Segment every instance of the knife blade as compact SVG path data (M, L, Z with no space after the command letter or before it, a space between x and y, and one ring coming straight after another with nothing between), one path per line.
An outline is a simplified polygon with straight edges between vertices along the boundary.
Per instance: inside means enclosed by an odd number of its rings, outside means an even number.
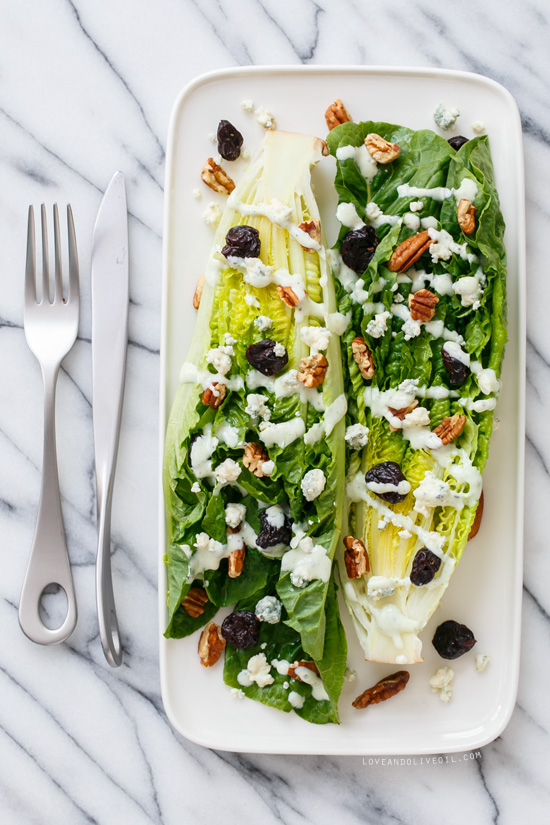
M125 180L122 172L116 172L111 181L103 198L94 227L91 269L92 337L92 404L97 506L98 540L96 568L96 598L100 636L105 656L111 666L116 667L122 663L122 650L114 598L111 568L111 511L123 400L128 336L129 287L128 226Z

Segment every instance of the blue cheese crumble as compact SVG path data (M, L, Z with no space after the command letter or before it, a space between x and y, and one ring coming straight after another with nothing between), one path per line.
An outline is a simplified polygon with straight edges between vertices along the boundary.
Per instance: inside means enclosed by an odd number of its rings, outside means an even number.
M368 322L366 330L367 334L374 338L378 338L383 337L387 329L387 321L391 316L391 312L385 311L376 315Z
M347 427L345 435L345 440L350 448L354 450L358 450L364 447L368 442L369 428L359 423Z
M316 468L306 472L301 482L301 487L304 498L308 501L312 501L322 493L326 485L326 477L324 473L321 469Z
M281 618L282 604L275 596L265 596L257 602L255 609L255 614L259 621L265 622L268 624L275 624L279 623Z
M441 130L446 131L450 129L453 126L460 115L460 111L456 108L452 107L446 107L444 104L440 103L436 108L433 114L434 121Z

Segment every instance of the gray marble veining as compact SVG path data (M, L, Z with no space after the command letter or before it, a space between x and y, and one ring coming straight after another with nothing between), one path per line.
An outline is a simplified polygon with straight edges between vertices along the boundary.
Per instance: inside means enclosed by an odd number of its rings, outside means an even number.
M489 0L474 5L420 0L162 0L13 2L0 0L0 228L2 272L0 308L0 524L2 571L0 582L0 809L5 823L218 823L369 823L385 825L508 823L546 821L550 797L550 704L547 699L550 611L547 503L550 492L550 342L547 317L550 295L547 259L550 177L550 64L547 59L550 12L546 0ZM528 314L526 542L522 665L518 703L507 730L477 758L402 766L364 763L360 758L251 756L210 752L180 738L163 713L158 677L156 599L157 417L164 155L170 107L179 89L197 74L214 68L261 63L350 63L447 67L481 72L506 85L520 105L525 133L528 231ZM21 322L26 205L56 200L73 203L83 272L80 339L63 366L58 393L59 465L66 527L81 617L69 644L54 649L37 648L22 635L17 622L17 605L34 526L41 465L41 388L38 367L26 346ZM106 667L98 637L94 599L95 516L91 414L89 280L86 276L94 218L104 190L116 167L127 175L132 260L130 331L126 398L114 509L114 571L126 658L119 672Z

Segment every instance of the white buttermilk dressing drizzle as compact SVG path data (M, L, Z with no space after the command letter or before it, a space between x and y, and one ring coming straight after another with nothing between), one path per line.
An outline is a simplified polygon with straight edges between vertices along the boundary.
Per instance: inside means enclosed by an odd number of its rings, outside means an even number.
M224 264L215 258L211 257L208 261L205 268L205 280L211 287L215 288L216 286L221 272L224 268Z
M224 444L230 448L234 448L238 446L241 446L239 436L239 431L225 421L216 427L215 433L215 437Z
M321 302L315 302L307 295L303 278L299 275L294 275L284 268L275 269L274 267L263 263L261 259L249 257L244 258L229 256L227 262L231 268L241 272L246 283L257 288L263 288L273 284L283 287L290 287L298 300L295 310L295 319L299 322L308 316L312 316L318 319L324 319L326 312L325 304Z
M485 399L481 399L476 401L466 398L461 398L459 402L466 409L479 413L495 410L498 398L492 397Z
M200 385L203 389L212 388L212 383L220 383L226 385L228 389L239 390L244 387L244 380L240 375L229 378L224 374L218 373L214 374L206 370L201 370L194 364L190 362L184 362L180 371L179 379L180 383L190 383Z
M304 435L304 441L307 445L311 445L318 442L324 438L325 432L325 427L324 420L311 426Z
M304 435L305 431L305 423L300 415L292 419L275 424L271 422L261 422L259 430L259 438L264 443L267 448L277 446L281 448L285 448L294 441Z
M244 216L260 216L268 218L270 221L279 227L286 230L292 238L298 242L302 247L317 251L321 251L321 244L312 238L295 223L291 220L292 212L292 208L273 198L269 203L250 204L246 204L237 198L234 191L228 198L228 206L234 209Z
M376 510L380 516L384 516L387 522L392 524L400 529L405 529L419 538L423 545L440 557L443 556L443 549L445 542L445 537L435 532L429 531L417 525L410 516L399 514L390 509L383 501L370 494L367 487L364 475L360 471L347 485L347 494L351 501L364 501Z
M341 394L329 405L324 414L324 431L327 436L330 435L336 425L345 415L347 411L347 400L345 394Z
M213 425L209 424L204 427L202 435L198 436L192 444L189 457L191 466L197 478L214 478L212 466L212 456L219 443L218 438L211 436L212 426Z
M407 183L397 186L397 192L399 197L427 197L439 202L448 199L454 195L457 203L462 199L467 199L473 202L478 192L478 185L474 180L464 176L459 187L455 189L444 187L424 188L412 186Z
M367 482L366 485L369 490L377 494L383 494L393 492L397 493L400 495L405 495L409 493L411 489L410 483L406 479L399 482L397 485L389 482L388 483L378 482Z
M405 322L402 329L405 335L405 340L416 337L420 334L422 327L431 335L435 338L442 338L446 341L454 341L460 343L464 343L464 338L458 333L445 327L443 320L434 320L427 322L421 322L412 320L409 308L403 303L393 303L391 306L391 313Z
M437 229L438 223L437 219L432 216L428 216L421 219L421 228L424 230L432 228Z
M353 203L341 202L337 208L336 216L340 223L352 230L356 230L366 225L364 222L359 216Z
M427 197L438 202L441 202L451 197L453 193L452 189L445 187L440 187L426 188L413 186L406 183L397 186L397 193L400 198L413 197Z
M461 297L462 306L472 306L474 310L478 309L481 303L481 299L483 295L483 289L486 283L486 279L482 269L479 267L474 275L464 276L456 280L453 284L453 292Z
M202 532L197 535L195 541L195 552L191 556L192 550L188 545L181 546L190 558L187 581L191 582L200 574L207 570L217 570L222 559L230 556L233 551L242 547L243 541L245 546L257 549L262 553L262 548L258 548L256 544L257 535L246 521L238 533L228 534L226 543L222 543L212 539L207 533Z
M342 336L347 329L351 320L352 314L350 310L347 314L343 314L339 312L328 313L326 327L333 333L338 336Z
M300 694L295 691L290 691L288 695L288 700L292 707L296 709L301 709L305 702L305 696Z
M376 228L386 224L392 226L397 225L401 225L404 219L397 215L388 215L384 214L378 205L373 200L367 204L365 213L370 225Z
M429 237L434 241L429 248L429 253L434 263L436 263L440 260L448 261L454 253L470 263L476 262L478 259L475 254L467 251L467 241L462 244L458 244L446 230L442 229L428 228Z
M356 154L356 147L350 144L338 147L336 151L336 158L341 161L349 159L355 160Z
M246 384L249 389L255 389L260 387L264 387L274 394L277 398L288 397L298 394L302 403L306 403L311 404L318 412L324 412L326 408L321 392L314 388L307 388L296 378L297 370L290 370L281 376L277 377L266 376L256 370L251 370L246 377Z
M328 700L329 698L320 676L308 668L303 666L298 666L295 670L296 674L302 682L306 683L312 687L312 697L318 701Z
M412 290L413 294L427 286L443 296L453 296L453 282L451 276L447 273L436 274L432 273L428 273L423 270L417 270L412 268L407 271L406 277L398 276L398 283L405 283L412 280Z
M401 634L409 632L416 633L420 628L419 623L405 616L396 604L387 604L380 608L375 607L371 602L370 609L373 617L381 632L391 638L393 643L397 649L403 649L403 642Z
M291 275L289 271L283 268L276 269L272 266L264 263L260 258L250 257L246 257L228 256L227 262L230 267L242 273L245 282L254 287L259 288L263 288L273 283L282 286L291 286L300 301L305 298L305 286L302 278L298 275Z
M403 222L406 227L414 231L418 231L420 227L420 219L418 215L411 212L405 214L403 217Z
M362 174L369 183L373 180L377 172L378 167L376 162L362 143L359 147L348 145L339 147L336 151L336 159L342 161L350 159L354 159Z
M484 395L489 395L493 393L498 394L500 390L500 382L494 370L490 368L484 368L480 361L471 361L469 354L465 352L459 344L452 342L447 342L443 345L443 349L453 358L468 367L475 376L480 390ZM469 405L479 403L466 399L461 399L460 403L468 409L478 409L475 407ZM491 409L492 407L485 406L486 402L482 400L483 409Z
M300 539L297 544L285 553L281 560L281 572L289 572L292 583L297 587L303 587L308 582L319 579L325 582L329 581L332 561L327 555L326 549L321 544L315 544L311 538L306 536Z
M464 365L470 368L470 359L469 355L465 352L459 344L455 342L446 342L442 348L450 356Z

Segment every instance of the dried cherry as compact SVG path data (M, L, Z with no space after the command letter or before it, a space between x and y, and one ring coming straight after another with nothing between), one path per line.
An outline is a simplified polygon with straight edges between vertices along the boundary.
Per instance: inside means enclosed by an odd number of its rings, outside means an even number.
M374 255L379 239L375 230L372 226L366 225L358 229L352 230L346 234L341 245L341 254L343 262L350 268L360 275L364 273Z
M451 387L460 387L465 383L470 371L468 367L459 360L450 355L443 346L441 352L444 366L449 376L449 383Z
M414 558L410 576L411 583L416 586L422 586L431 582L441 566L441 558L426 548L422 548L416 554Z
M271 339L265 339L249 346L246 351L246 358L251 365L253 367L265 376L273 376L280 372L287 364L289 359L287 350L283 348L285 353L281 355L276 354L276 348L283 346Z
M222 254L226 257L238 257L242 258L249 257L259 257L261 248L261 244L258 230L245 224L232 227L227 233L225 239L226 243L222 250Z
M456 150L460 149L462 145L468 142L468 139L461 135L457 135L448 139L447 141L452 148Z
M397 486L401 482L407 480L396 462L388 461L376 465L370 468L366 474L365 479L367 483L390 484ZM393 504L401 502L406 498L406 494L391 491L383 493L374 493L381 499Z
M233 161L237 159L240 155L241 149L243 142L243 136L228 120L221 120L218 126L217 133L217 145L219 154L226 160Z
M467 652L477 643L473 633L468 627L453 620L448 620L439 625L434 635L432 642L436 650L442 658L449 659L455 659Z
M266 510L261 510L259 514L261 525L260 531L256 540L256 544L260 547L264 549L280 544L289 545L292 537L292 526L293 522L291 518L285 514L284 519L284 523L282 527L277 527L270 523Z
M253 612L244 610L242 611L235 611L225 618L221 626L221 633L224 639L236 649L246 649L254 645L258 642L260 633L260 622Z

